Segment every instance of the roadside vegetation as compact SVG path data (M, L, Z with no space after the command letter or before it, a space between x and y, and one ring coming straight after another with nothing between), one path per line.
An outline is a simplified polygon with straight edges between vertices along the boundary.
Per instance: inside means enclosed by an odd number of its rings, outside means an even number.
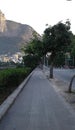
M46 57L47 53L50 53L51 54L49 58L50 66L50 78L53 78L53 66L59 65L63 65L66 64L62 62L64 61L65 63L65 57L64 57L67 52L71 52L72 41L71 40L73 35L71 31L70 30L70 21L68 20L64 23L61 21L57 23L57 24L53 26L49 26L45 29L44 34L43 34L41 39L39 39L35 34L34 37L35 38L31 39L31 40L27 46L25 46L24 51L26 55L24 56L27 57L28 55L32 57L36 56L36 59L38 56L38 63L42 63L44 58ZM61 57L62 55L62 59Z
M0 104L15 90L19 85L19 83L20 85L22 81L28 76L31 71L31 68L23 67L19 68L12 68L1 70L0 71Z
M40 40L35 34L34 37L31 41L30 40L28 45L23 48L25 49L23 49L26 55L24 57L24 63L29 64L27 62L27 57L31 57L30 58L30 61L31 61L32 58L32 62L29 63L31 63L34 61L34 56L35 58L35 59L37 65L41 63L41 64L45 64L47 59L48 66L49 64L50 66L50 73L49 77L52 78L53 78L53 67L57 67L74 68L75 66L75 36L70 29L71 25L70 21L68 20L65 21L67 22L63 22L61 21L56 24L52 26L50 26L48 25L43 34ZM31 64L30 64L27 66L31 66ZM48 54L50 53L50 55L46 55ZM72 79L71 81L73 81ZM37 59L39 60L36 60ZM28 59L29 60L29 58Z
M18 65L18 68L14 68L8 69L0 70L0 103L11 93L15 90L15 89L27 76L36 66L44 64L44 59L47 58L47 53L50 53L50 56L48 56L48 59L47 59L50 66L50 78L53 78L53 66L60 66L69 65L71 64L72 66L72 60L73 62L73 66L75 66L75 36L70 30L70 21L68 20L64 23L61 21L57 23L57 24L53 26L49 26L45 29L44 33L41 38L38 38L36 34L34 32L33 37L34 38L30 40L28 44L24 47L22 49L25 54L25 56L23 58L23 65L22 67ZM68 56L65 54L69 54Z

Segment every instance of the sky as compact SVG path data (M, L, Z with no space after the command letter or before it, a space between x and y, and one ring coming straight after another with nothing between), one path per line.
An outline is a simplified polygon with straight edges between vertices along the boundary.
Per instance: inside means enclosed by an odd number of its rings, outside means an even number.
M75 34L75 13L74 15L75 11L75 0L70 1L64 0L0 0L0 10L4 13L7 20L10 20L15 21L20 23L29 25L35 29L38 33L42 35L44 31L47 27L46 24L53 26L53 25L58 23L58 22L62 20L62 21L66 21L66 19L69 19L71 23L71 29L74 34Z

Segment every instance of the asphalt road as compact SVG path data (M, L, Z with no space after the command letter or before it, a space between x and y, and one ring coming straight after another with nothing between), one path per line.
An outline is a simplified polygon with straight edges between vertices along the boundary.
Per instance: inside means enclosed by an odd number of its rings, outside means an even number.
M74 74L75 76L75 69L54 69L54 76L58 79L65 82L65 84L66 82L69 87L70 83L70 82L73 76ZM72 90L74 90L75 92L75 77L72 84Z
M65 82L69 82L71 79L74 74L75 76L75 69L54 69L54 75L58 77L60 80L64 80Z
M52 85L49 80L45 77L44 73L39 69L36 69L33 74L31 78L25 87L16 100L5 116L0 122L0 130L75 130L75 115L69 105L70 104L65 103L64 99L59 95L58 95L52 86Z
M74 74L75 76L75 69L66 69L60 68L62 69L58 68L54 68L53 70L54 76L54 78L56 78L69 84L71 80L71 79L73 76ZM44 69L48 71L46 72L48 76L49 74L49 68L48 67L44 67L46 68ZM73 81L73 88L75 88L75 78Z

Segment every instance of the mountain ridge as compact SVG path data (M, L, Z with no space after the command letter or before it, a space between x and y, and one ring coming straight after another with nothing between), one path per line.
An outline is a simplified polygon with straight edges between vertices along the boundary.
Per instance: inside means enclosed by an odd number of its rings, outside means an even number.
M38 37L40 38L41 36L30 26L26 24L19 23L14 21L8 20L6 20L5 16L0 10L0 54L5 54L9 53L13 54L21 50L21 47L28 43L30 40L31 39L33 38L33 33L35 32Z

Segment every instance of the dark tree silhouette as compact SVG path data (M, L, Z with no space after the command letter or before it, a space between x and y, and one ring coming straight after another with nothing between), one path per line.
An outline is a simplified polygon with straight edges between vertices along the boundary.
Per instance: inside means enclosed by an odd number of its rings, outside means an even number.
M45 55L47 52L51 52L50 60L51 62L50 74L50 78L53 78L53 65L55 58L58 54L62 52L62 53L66 52L67 47L70 45L71 41L70 34L71 36L70 27L70 23L67 19L66 23L64 23L60 22L55 25L51 27L51 26L45 29L43 37L44 47L45 51Z

